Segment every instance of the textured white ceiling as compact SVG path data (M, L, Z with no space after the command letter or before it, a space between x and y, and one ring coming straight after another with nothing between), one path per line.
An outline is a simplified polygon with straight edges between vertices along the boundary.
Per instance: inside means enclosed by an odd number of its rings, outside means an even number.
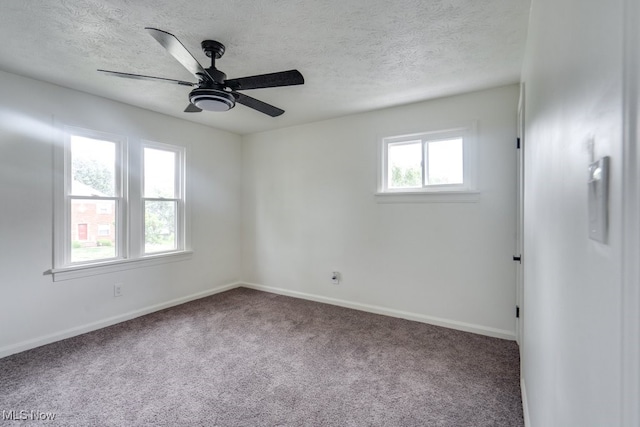
M83 91L185 119L242 134L288 126L515 82L519 80L525 42L530 0L275 0L158 0L154 1L114 0L1 0L0 5L0 69ZM148 25L174 34L206 68L210 63L199 47L203 39L214 39L226 45L226 53L216 64L230 78L295 69L305 76L305 85L245 91L249 95L286 110L283 116L272 118L240 105L226 113L205 112L192 114L182 112L188 103L188 87L153 82L122 79L98 74L96 68L194 81L193 77L143 29Z

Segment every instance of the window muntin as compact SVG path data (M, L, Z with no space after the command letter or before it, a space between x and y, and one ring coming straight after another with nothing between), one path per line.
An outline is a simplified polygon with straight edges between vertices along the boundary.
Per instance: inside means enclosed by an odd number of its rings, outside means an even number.
M473 133L470 128L458 128L447 130L382 138L381 142L382 156L379 189L379 193L394 193L471 192L475 191L473 152Z

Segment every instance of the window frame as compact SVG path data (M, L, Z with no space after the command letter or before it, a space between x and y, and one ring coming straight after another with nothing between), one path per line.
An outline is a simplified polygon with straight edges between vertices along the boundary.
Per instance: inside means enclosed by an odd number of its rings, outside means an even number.
M141 185L140 190L140 209L142 225L142 229L140 247L140 252L142 257L154 256L164 254L184 251L185 247L185 232L186 228L185 219L185 204L186 158L186 149L184 147L151 141L143 140L140 147L141 171L140 181ZM146 208L145 201L172 201L176 203L176 220L175 242L176 248L171 250L151 252L147 253L145 248L146 244L145 229L146 231L145 216ZM174 188L176 193L174 198L152 197L145 197L144 191L145 187L144 152L145 148L173 152L176 156L175 163Z
M52 261L53 267L44 273L52 276L53 281L65 280L190 259L192 254L190 246L190 208L187 198L188 146L132 138L120 134L89 129L57 123L58 143L54 145L54 187L53 236L54 240ZM116 257L91 261L71 262L71 203L69 197L72 182L71 169L71 139L72 135L107 141L117 142L116 167L116 184L120 199L115 205L115 214L118 222L115 228L116 244ZM176 180L180 181L176 189L179 193L181 199L176 210L176 249L172 250L145 254L144 249L143 171L143 160L144 147L169 150L177 153ZM113 196L105 199L114 200Z
M379 142L378 182L376 195L376 201L380 203L411 202L476 202L479 198L476 173L477 154L476 149L476 121L466 126L456 126L442 129L380 137ZM426 184L428 177L428 143L462 138L463 184ZM414 143L417 141L421 142L421 151L422 183L421 187L401 188L389 187L389 147L394 145Z
M63 133L62 151L57 163L56 171L62 175L62 179L54 180L60 186L54 197L57 203L53 205L58 218L54 222L54 238L56 243L54 249L54 267L65 267L69 268L108 263L125 259L128 257L126 240L128 220L126 206L128 197L127 172L127 139L123 136L111 133L70 126L64 126ZM98 203L102 201L115 201L114 213L116 222L115 233L116 241L114 257L88 261L72 261L71 256L72 241L71 236L72 224L71 220L73 200L94 200ZM98 140L111 142L115 144L115 177L114 196L81 196L72 194L72 173L71 142L72 136L78 136Z

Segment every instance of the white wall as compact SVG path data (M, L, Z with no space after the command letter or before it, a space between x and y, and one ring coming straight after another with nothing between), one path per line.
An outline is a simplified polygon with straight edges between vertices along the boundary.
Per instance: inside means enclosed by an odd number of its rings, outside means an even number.
M0 313L0 356L81 331L120 319L130 313L236 282L240 276L240 190L241 138L235 135L60 87L6 73L0 72L0 198L2 206L0 217L0 291L2 306ZM72 280L55 282L43 273L52 267L52 154L55 141L51 127L54 116L56 121L71 125L126 135L134 142L142 138L159 142L187 144L190 164L188 194L192 201L192 243L194 254L190 260ZM124 297L113 298L113 283L123 283Z
M533 4L523 78L526 85L525 177L525 294L523 360L523 375L531 425L537 427L570 426L621 426L621 249L622 129L623 19L622 0L601 1L589 0L535 0ZM595 142L595 157L611 156L610 240L606 245L587 239L587 169L589 153L586 147L590 139Z
M515 268L511 259L515 243L515 145L518 86L500 88L246 136L243 140L243 281L280 290L284 292L353 306L401 311L413 318L507 338L514 338ZM375 199L379 138L472 123L478 120L478 140L480 201L476 203L432 203L378 204ZM338 287L329 283L330 272L335 270L342 272L343 281Z

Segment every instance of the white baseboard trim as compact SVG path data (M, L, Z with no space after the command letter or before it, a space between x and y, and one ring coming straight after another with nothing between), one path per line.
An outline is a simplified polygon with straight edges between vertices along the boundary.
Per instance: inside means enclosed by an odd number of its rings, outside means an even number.
M65 339L103 328L161 310L195 300L219 293L242 286L240 282L236 282L178 298L169 301L139 309L122 314L54 333L2 347L0 347L0 358Z
M527 427L531 427L530 414L529 416L528 403L527 394L526 390L525 381L524 377L521 376L520 380L522 400L523 408L524 426Z
M420 322L478 334L488 336L515 341L516 336L514 331L510 331L446 319L414 313L377 306L365 304L307 293L246 282L242 282L240 286L253 289L293 297L339 306L372 313L378 314Z
M302 292L244 282L235 282L229 284L175 299L90 323L6 346L0 348L0 358L82 334L103 328L161 310L239 287L243 287L288 296L354 309L362 311L415 321L493 337L511 340L515 340L515 332L461 322L377 306L354 302ZM523 384L523 405L525 401L525 390ZM525 415L528 415L525 405Z

